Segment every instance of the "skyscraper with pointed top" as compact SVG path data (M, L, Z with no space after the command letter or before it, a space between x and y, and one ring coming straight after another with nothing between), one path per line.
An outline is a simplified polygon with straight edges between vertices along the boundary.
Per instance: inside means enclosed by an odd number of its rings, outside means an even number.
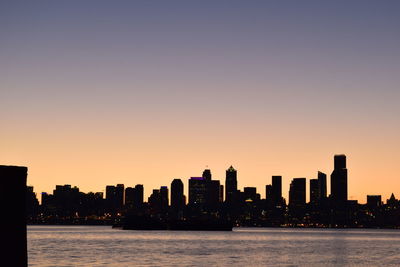
M235 197L237 190L237 173L236 169L234 169L232 165L226 170L226 171L225 194L226 202L232 202L235 198Z

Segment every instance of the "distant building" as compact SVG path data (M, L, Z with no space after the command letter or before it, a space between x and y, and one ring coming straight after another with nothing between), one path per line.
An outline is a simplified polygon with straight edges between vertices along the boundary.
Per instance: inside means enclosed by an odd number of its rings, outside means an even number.
M39 203L37 198L36 195L33 190L33 186L27 186L26 197L26 213L28 218L32 218L37 216L39 208Z
M179 211L184 209L185 204L184 191L184 187L183 183L181 179L174 179L171 184L171 208L176 211Z
M392 207L398 205L399 203L399 202L395 197L393 193L392 193L390 198L388 199L387 199L386 203L387 205Z
M153 191L151 195L150 195L148 199L148 203L150 207L152 213L154 214L158 214L162 211L161 198L160 190L158 189L153 189Z
M331 197L333 205L338 209L343 208L348 200L347 182L348 178L347 176L346 159L346 155L334 155L334 169L331 175Z
M160 189L161 206L161 207L165 212L168 209L169 205L169 196L168 187L166 186L161 186Z
M207 191L206 182L205 178L201 177L191 177L189 180L189 204L198 204L196 205L202 204L202 205L206 203L207 197Z
M272 185L268 184L270 185L266 185L265 190L266 197L267 203L268 201L271 205L272 203Z
M256 187L244 187L244 200L247 201L251 200L253 202L259 200L259 198L257 192Z
M294 207L304 207L306 203L306 178L294 178L291 183L290 185L289 198L289 206Z
M211 206L209 207L215 207L220 201L220 181L216 180L206 180L207 188L207 204Z
M135 194L134 205L137 207L139 207L143 205L144 199L144 188L142 184L137 184L135 187Z
M327 197L327 175L325 173L318 171L318 176L319 192L319 196L321 200L326 199Z
M320 202L319 201L320 197L319 196L319 180L317 179L310 179L310 202L311 204L315 205Z
M237 195L237 171L232 167L234 166L230 166L226 171L225 194L226 202L231 202L235 200L235 196Z
M125 190L125 205L129 207L133 207L136 195L136 189L132 187L127 187Z
M109 185L107 186L106 187L106 205L107 211L111 212L115 211L117 205L116 194L116 190L115 186Z
M279 206L281 205L282 201L282 176L272 176L272 189L271 194L272 204L274 207Z
M376 208L380 207L382 204L381 195L367 195L367 205L368 207L373 209Z
M203 172L202 176L205 180L210 181L212 178L211 170L209 169L205 169Z
M118 209L121 209L123 207L124 203L124 184L117 184L115 191L116 203Z
M224 186L220 184L219 197L219 202L221 202L221 204L224 200Z

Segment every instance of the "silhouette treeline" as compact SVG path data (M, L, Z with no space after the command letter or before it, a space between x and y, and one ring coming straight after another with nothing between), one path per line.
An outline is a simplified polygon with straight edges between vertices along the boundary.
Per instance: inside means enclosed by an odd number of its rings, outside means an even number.
M232 222L234 226L269 227L333 227L400 228L400 201L392 194L384 205L380 195L367 195L367 204L360 204L355 200L348 200L348 181L345 155L334 155L334 168L330 177L331 193L327 195L327 175L318 171L316 179L310 179L308 191L306 187L306 178L293 178L290 184L288 201L282 197L282 176L272 176L271 184L266 185L265 190L266 198L262 200L255 187L244 187L243 191L237 189L237 170L231 166L226 170L225 188L218 180L213 180L211 171L207 168L200 177L191 177L188 182L188 200L184 194L184 186L181 179L173 179L170 188L162 186L158 189L154 189L146 202L144 200L144 187L139 184L134 187L126 187L122 184L107 186L105 196L101 193L80 193L79 188L68 185L57 185L52 194L42 193L40 206L32 187L27 187L27 216L29 224L97 224L118 225L122 224L127 220L140 222L142 228L155 229L159 226L169 222L183 222L189 220L195 220L204 222L221 221L227 221ZM306 202L307 190L309 195L309 203Z

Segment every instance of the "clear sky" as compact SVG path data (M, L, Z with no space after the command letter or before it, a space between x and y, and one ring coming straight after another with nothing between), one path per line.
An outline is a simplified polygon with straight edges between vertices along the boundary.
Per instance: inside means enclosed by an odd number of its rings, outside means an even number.
M290 180L295 177L315 178L319 169L329 175L333 168L333 155L339 153L347 154L349 173L349 197L365 203L367 194L382 194L384 200L393 192L400 198L400 1L118 1L0 1L0 164L25 165L29 167L28 183L34 186L36 192L51 192L56 184L72 184L84 191L104 191L106 184L124 183L126 187L144 183L146 196L155 188L170 184L173 178L183 178L186 193L189 176L199 176L208 165L215 179L225 180L225 170L232 164L238 171L238 186L256 186L264 198L266 184L271 182L271 175L283 175L283 193L287 198Z

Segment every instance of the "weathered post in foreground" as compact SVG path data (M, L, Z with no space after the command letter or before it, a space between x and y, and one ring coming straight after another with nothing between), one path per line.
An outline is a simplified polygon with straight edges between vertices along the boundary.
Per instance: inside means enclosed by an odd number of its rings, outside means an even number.
M27 239L26 216L26 193L27 167L7 166L0 165L0 230L1 264L3 266L27 267Z

